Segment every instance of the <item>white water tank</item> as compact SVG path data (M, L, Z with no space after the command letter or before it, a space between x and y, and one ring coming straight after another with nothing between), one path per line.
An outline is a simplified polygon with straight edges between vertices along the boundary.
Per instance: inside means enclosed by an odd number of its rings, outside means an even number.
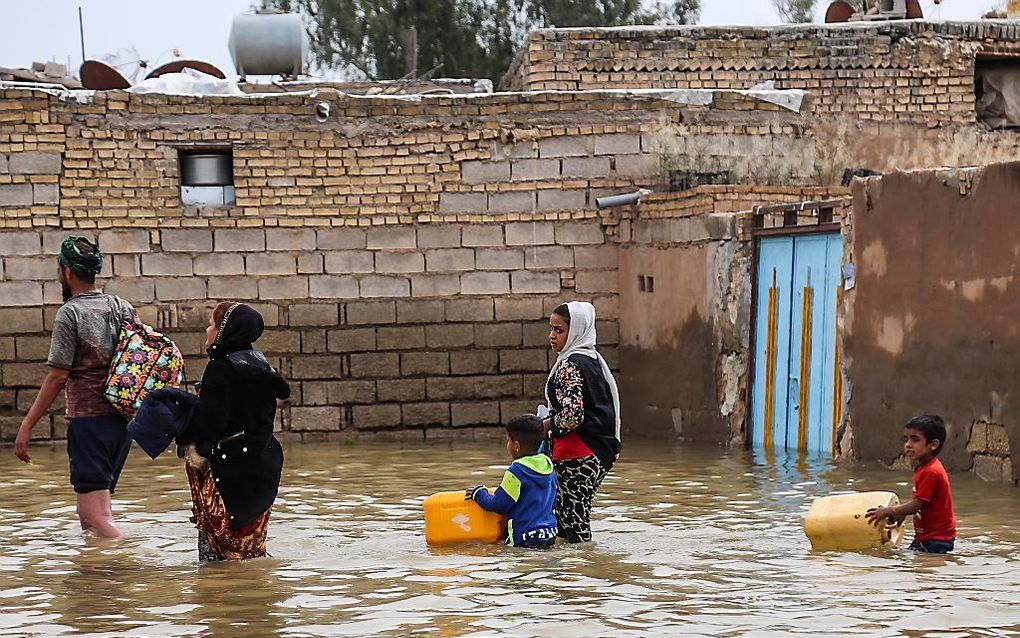
M228 45L238 76L257 75L281 75L296 76L304 74L308 50L308 39L300 15L292 13L257 13L237 15L233 20Z

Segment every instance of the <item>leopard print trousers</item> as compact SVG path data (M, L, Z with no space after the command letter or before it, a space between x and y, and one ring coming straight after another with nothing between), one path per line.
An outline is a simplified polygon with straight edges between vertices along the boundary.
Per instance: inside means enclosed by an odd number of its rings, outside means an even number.
M608 471L595 455L583 458L557 461L554 464L558 485L554 508L559 530L559 536L563 537L570 543L589 542L592 538L590 523L591 511L596 492L608 473Z

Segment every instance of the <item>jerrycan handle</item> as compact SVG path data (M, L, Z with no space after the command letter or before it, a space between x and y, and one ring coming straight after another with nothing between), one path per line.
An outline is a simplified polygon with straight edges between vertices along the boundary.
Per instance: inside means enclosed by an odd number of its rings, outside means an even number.
M904 533L903 521L902 520L894 524L887 524L883 526L882 533L882 543L889 543L898 544Z

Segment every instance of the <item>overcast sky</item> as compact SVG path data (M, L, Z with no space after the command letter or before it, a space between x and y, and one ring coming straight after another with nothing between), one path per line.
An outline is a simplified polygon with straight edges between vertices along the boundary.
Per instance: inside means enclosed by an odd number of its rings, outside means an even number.
M155 65L172 59L172 50L177 49L186 57L210 61L232 77L233 67L227 45L232 16L247 11L253 0L6 0L0 18L0 66L26 67L36 60L70 61L71 69L76 71L82 60L78 24L78 7L82 7L84 15L86 57L98 58L121 51L121 59L131 58L130 48ZM774 24L779 21L770 0L702 0L702 24ZM920 0L926 17L949 20L978 19L982 13L1002 0L944 0L941 6L936 6L933 0Z

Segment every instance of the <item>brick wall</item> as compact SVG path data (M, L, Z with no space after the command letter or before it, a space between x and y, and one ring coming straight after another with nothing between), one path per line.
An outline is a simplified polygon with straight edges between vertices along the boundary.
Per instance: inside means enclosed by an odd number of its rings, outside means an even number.
M659 97L602 93L425 97L419 100L353 97L322 89L318 94L236 98L135 95L123 92L96 93L83 104L38 91L1 90L0 97L0 224L7 227L71 225L77 227L257 226L335 226L556 217L565 211L589 210L598 194L657 184L665 155L673 164L699 165L706 155L746 166L749 143L730 143L706 153L725 134L741 141L764 133L770 144L758 146L757 160L783 166L800 177L811 173L809 155L791 153L802 119L770 104L721 91L708 106L681 105ZM178 156L181 151L231 148L236 205L216 208L181 207ZM323 125L314 120L315 103L331 102L333 118Z
M267 330L259 345L292 383L293 397L281 414L279 427L304 438L345 430L408 430L420 434L428 427L492 426L533 407L540 399L549 362L546 318L556 304L575 296L593 300L599 309L602 350L610 361L616 362L616 251L597 220L572 223L529 222L309 229L253 228L82 231L97 239L109 256L113 275L100 282L106 290L132 300L145 320L172 336L186 354L189 379L199 379L204 366L204 330L212 306L221 299L246 299L265 315ZM59 287L54 280L55 256L65 231L27 230L0 232L5 280L0 283L0 376L0 433L10 443L43 378L52 320L60 301ZM39 438L63 438L64 420L56 413L51 429L40 425Z
M759 82L774 80L778 88L799 88L812 92L814 112L821 115L850 115L857 120L974 123L974 81L976 56L1020 57L1020 27L1010 21L957 23L909 21L833 25L797 25L781 27L642 27L555 29L532 32L520 57L502 82L508 90L661 89L746 89Z
M241 299L253 304L266 317L267 331L259 345L293 383L293 396L280 413L278 427L284 437L313 440L368 431L405 436L476 436L493 432L492 426L539 403L549 362L546 316L566 298L592 299L599 311L600 348L614 367L619 366L619 247L673 244L680 239L663 237L663 228L707 228L713 239L731 238L737 214L720 211L742 209L742 202L767 203L803 199L818 191L725 186L701 187L681 196L654 195L639 207L619 210L602 220L422 224L331 228L195 228L79 230L98 240L109 256L110 269L100 285L135 302L144 320L171 335L186 354L189 379L199 379L205 362L202 343L210 309L220 299ZM0 312L0 437L9 444L42 379L53 317L61 301L52 268L64 230L28 229L0 231L0 247L4 276L0 291L8 301ZM65 426L58 404L49 425L36 429L37 438L63 439ZM688 232L680 243L691 246L709 239ZM698 207L709 192L716 194L718 204ZM716 215L728 215L730 222L719 224ZM641 431L636 414L632 431Z
M800 117L732 93L707 106L681 105L650 96L605 94L459 96L413 99L355 98L324 90L315 95L198 98L113 92L71 95L19 90L0 91L0 290L0 438L10 442L42 379L51 321L61 301L53 263L61 238L71 231L96 237L109 258L104 287L134 302L145 320L175 338L186 354L189 378L199 378L204 364L202 341L210 307L224 298L250 301L266 316L267 332L260 345L294 384L294 394L277 424L287 435L307 439L367 430L447 436L498 423L538 403L549 364L545 320L554 306L568 298L592 299L599 309L601 348L611 362L617 361L617 216L596 213L594 197L660 183L661 136L672 138L681 119L694 137L774 124L780 136ZM236 205L215 207L181 206L177 153L198 148L232 149ZM37 436L63 438L64 422L57 411ZM334 117L324 125L314 121L314 106L320 100L332 102Z
M971 430L966 450L974 455L973 460L973 472L986 481L1004 481L1016 483L1014 476L1012 457L1008 430L1003 424L989 423L979 420L971 424Z
M729 91L713 91L706 105L677 103L660 94L593 91L589 92L399 98L350 97L324 90L315 95L280 95L240 98L163 96L108 92L73 99L38 91L0 89L0 228L326 227L445 222L513 221L590 218L595 197L644 187L668 191L675 172L727 171L733 183L799 187L838 183L845 167L865 167L880 171L942 165L966 165L1015 157L1018 139L1011 131L985 132L972 125L929 128L907 122L877 123L818 116L809 109L800 114ZM183 150L231 148L237 201L231 206L196 208L180 204L178 155ZM322 125L314 120L314 106L322 100L332 103L334 118Z
M568 298L593 299L598 307L603 350L614 363L618 357L620 244L635 242L656 250L660 242L698 245L734 231L730 213L761 204L813 199L822 161L833 176L856 160L893 163L960 162L1016 152L1012 133L969 137L905 123L875 125L850 135L839 126L729 91L714 91L708 104L682 104L661 95L606 91L399 98L350 97L326 89L313 94L198 98L177 96L2 90L0 94L0 360L0 438L10 440L42 377L48 332L61 295L54 279L54 258L60 239L70 231L97 236L110 258L105 286L135 303L146 320L176 338L185 350L192 379L202 372L202 335L211 305L228 297L252 302L265 314L269 328L262 346L296 384L294 398L281 413L280 428L302 439L363 430L446 434L494 424L540 399L547 358L544 322L552 306ZM181 206L178 152L206 148L231 150L237 202L228 206ZM727 169L739 185L695 188L682 197L652 196L634 210L594 211L594 198L644 187L667 188L674 172ZM325 124L315 121L314 106L329 101L334 115ZM57 415L38 435L62 438L63 422ZM787 185L762 189L749 184Z

